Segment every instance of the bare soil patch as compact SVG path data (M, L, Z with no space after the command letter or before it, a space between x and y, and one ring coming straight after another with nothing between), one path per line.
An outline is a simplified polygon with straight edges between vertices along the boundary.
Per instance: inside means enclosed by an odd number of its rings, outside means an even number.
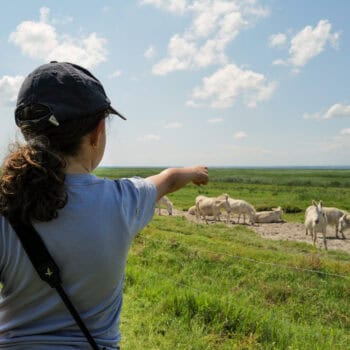
M297 223L286 222L282 223L278 223L246 225L264 238L276 240L297 241L304 242L312 244L312 239L310 235L305 235L305 229L303 224ZM335 233L335 227L327 227L327 243L328 249L341 250L350 253L350 235L345 233L346 239L336 238ZM191 215L184 211L178 210L174 208L173 211L173 216L180 216L184 217L190 221L205 224L204 219L197 219L195 215ZM316 244L318 248L324 249L323 240L323 236L319 232ZM220 223L226 223L229 228L238 224L227 223L223 219ZM160 213L165 216L169 213L163 208ZM209 217L208 224L215 224L213 218ZM156 210L156 214L158 214L158 210Z

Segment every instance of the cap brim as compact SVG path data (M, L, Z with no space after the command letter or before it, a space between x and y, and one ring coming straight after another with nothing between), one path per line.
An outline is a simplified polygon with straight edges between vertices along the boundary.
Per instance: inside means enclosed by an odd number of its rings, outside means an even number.
M108 111L111 114L113 114L117 115L124 120L127 120L127 118L126 118L120 113L111 106L109 106Z

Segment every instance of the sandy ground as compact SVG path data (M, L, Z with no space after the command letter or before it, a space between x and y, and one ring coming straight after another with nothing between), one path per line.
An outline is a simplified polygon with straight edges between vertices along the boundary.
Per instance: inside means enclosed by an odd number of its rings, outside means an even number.
M286 223L255 224L254 226L246 225L265 238L277 240L298 241L304 242L312 244L312 240L310 235L305 235L304 225L297 223ZM343 250L350 254L350 233L345 233L346 239L335 238L335 227L327 227L327 243L328 249ZM182 216L193 222L197 222L205 224L205 221L201 219L197 220L195 215L190 215L186 212L175 209L173 209L173 216ZM317 247L324 249L323 240L323 236L319 232L317 242ZM161 215L168 215L168 213L165 209L161 209ZM207 224L216 224L210 217ZM230 223L226 225L233 227L235 224ZM155 213L158 214L158 208ZM339 234L340 238L341 234Z

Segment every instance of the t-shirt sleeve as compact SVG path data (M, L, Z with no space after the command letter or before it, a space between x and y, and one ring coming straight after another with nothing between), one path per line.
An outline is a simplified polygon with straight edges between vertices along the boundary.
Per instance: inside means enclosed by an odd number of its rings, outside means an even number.
M156 187L152 182L142 178L136 177L117 180L122 189L122 208L130 236L134 237L138 232L150 222L154 214L157 195L157 191Z

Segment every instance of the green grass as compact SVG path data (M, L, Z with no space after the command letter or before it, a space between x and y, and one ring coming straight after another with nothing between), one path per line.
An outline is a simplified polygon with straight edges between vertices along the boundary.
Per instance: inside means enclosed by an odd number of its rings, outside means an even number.
M291 169L209 169L209 185L200 187L189 185L184 189L169 195L176 208L186 210L194 204L194 200L197 195L202 194L209 196L216 196L226 192L233 198L243 199L251 203L258 210L267 210L271 208L281 206L285 212L284 220L295 222L303 222L305 209L311 204L312 200L323 200L325 206L333 206L350 211L350 170L313 170ZM95 172L99 176L114 178L127 177L135 175L145 177L155 174L163 169L159 168L100 168Z
M344 253L319 251L304 243L271 241L263 239L245 227L239 226L230 229L224 225L197 225L179 217L161 217L155 216L153 220L134 241L128 262L125 287L125 300L121 326L123 337L122 348L129 349L324 349L348 349L350 342L350 255ZM338 277L327 274L336 274L349 277Z
M341 350L350 348L350 255L344 252L319 250L306 243L268 240L262 238L246 227L238 226L229 228L222 224L208 225L195 224L180 217L156 217L138 236L132 246L127 265L124 306L121 323L123 349L220 349ZM350 210L350 170L228 169L209 169L210 183L204 187L189 186L175 193L169 195L176 208L186 210L194 204L194 199L199 193L211 196L227 193L232 197L247 200L259 210L282 206L287 212L284 217L287 221L302 222L305 209L314 200L323 200L325 205ZM97 169L97 175L115 178L137 175L145 177L161 171L157 168L136 169Z

